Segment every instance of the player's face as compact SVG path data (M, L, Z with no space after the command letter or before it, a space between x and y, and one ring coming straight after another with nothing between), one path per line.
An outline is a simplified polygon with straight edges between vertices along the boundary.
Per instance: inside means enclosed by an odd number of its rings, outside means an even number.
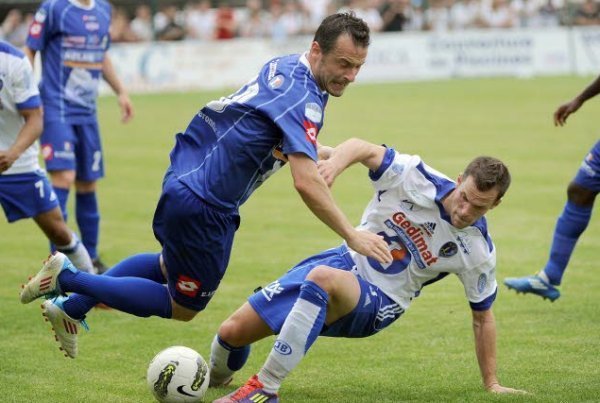
M494 188L487 191L482 191L478 190L473 178L469 176L463 180L462 176L459 176L456 189L452 192L444 206L447 212L450 216L452 225L457 228L461 229L473 224L486 213L501 202L497 200L498 190Z
M322 90L326 91L333 96L338 97L342 95L348 84L354 81L360 69L365 62L367 55L367 48L355 45L349 34L343 34L338 37L335 47L329 53L325 54L321 51L320 46L314 41L311 47L311 67L317 82Z

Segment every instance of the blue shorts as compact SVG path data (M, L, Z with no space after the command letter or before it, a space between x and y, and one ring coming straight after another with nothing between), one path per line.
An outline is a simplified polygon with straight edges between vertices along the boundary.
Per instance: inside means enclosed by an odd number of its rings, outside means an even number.
M39 171L21 174L5 175L0 175L0 202L7 218L8 222L13 222L20 219L33 217L51 210L59 206L57 198L49 181L44 172Z
M76 170L76 179L86 181L94 181L104 176L103 156L99 130L97 122L85 124L71 124L54 121L44 123L44 129L40 139L43 157L48 171L69 170Z
M579 185L595 192L600 192L600 141L598 141L592 148L581 164L581 165L573 181Z
M289 314L300 293L300 288L309 272L314 268L322 265L346 271L352 271L354 263L349 256L347 247L343 246L336 248L330 249L307 259L301 262L277 280L249 297L248 302L273 331L275 334L279 334L285 320ZM356 338L367 337L376 333L388 326L401 316L404 311L401 307L376 286L357 276L361 291L359 302L352 312L328 326L324 326L320 333L321 336Z
M163 190L154 215L153 228L155 236L162 246L162 254L168 273L168 287L171 296L178 304L197 311L203 310L215 293L228 265L232 245L235 232L239 226L240 219L238 213L224 213L207 204L176 178L169 169L163 183Z

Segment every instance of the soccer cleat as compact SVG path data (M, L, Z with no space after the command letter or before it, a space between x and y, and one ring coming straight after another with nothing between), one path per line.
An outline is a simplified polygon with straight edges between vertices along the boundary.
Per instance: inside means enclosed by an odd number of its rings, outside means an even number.
M268 393L263 390L264 386L258 379L257 375L254 375L241 387L232 393L221 398L213 401L213 403L275 403L279 402L277 394Z
M110 269L109 268L109 267L104 264L100 259L101 258L97 257L93 259L92 258L92 263L95 270L96 270L96 274L102 274Z
M548 299L553 302L560 297L560 291L555 287L547 282L536 274L531 276L515 278L505 278L504 283L509 289L513 289L518 293L531 293L540 296L544 299Z
M58 283L58 276L62 270L67 269L75 271L75 267L65 255L59 252L53 252L44 263L42 269L33 277L29 279L28 283L22 286L22 290L20 294L20 299L22 303L26 304L42 296L45 296L50 298L55 297L61 294L60 287Z
M65 357L75 358L78 352L77 343L77 337L80 325L89 331L87 323L83 320L76 320L67 315L64 311L63 304L66 299L65 297L58 297L44 301L41 306L43 315L46 321L50 322L56 340L60 345L59 349L65 354Z

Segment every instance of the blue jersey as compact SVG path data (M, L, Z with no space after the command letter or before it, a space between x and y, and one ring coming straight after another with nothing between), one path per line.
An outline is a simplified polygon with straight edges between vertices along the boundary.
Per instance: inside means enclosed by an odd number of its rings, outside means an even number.
M178 179L208 203L224 210L236 211L255 189L284 164L288 154L302 153L317 161L317 136L323 124L323 112L329 96L320 89L312 74L308 61L304 55L290 55L274 59L264 65L257 77L249 82L231 96L210 102L196 114L185 131L176 136L176 144L171 154L172 169Z
M41 52L42 66L42 80L40 84L40 92L44 106L44 121L60 121L75 124L89 123L96 119L96 102L103 61L110 44L109 28L111 17L111 6L103 0L92 0L89 7L85 7L73 0L46 0L38 10L30 27L27 44L30 49Z

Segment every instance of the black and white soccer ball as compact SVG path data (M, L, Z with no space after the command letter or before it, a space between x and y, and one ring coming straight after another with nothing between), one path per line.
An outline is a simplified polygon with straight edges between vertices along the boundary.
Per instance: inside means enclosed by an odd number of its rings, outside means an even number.
M203 357L193 349L182 346L172 346L158 353L152 360L149 365L147 372L147 383L152 393L157 400L162 403L193 403L201 401L209 385L209 368Z

